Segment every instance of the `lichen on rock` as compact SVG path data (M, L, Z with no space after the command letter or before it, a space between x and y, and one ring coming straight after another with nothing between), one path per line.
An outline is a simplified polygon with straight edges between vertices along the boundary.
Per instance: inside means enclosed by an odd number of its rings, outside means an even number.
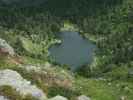
M25 95L31 94L31 95L39 100L44 100L46 99L46 95L45 94L42 90L38 88L34 85L32 85L30 81L25 80L20 74L15 71L7 69L3 70L0 70L0 86L2 86L7 85L12 87L22 95L27 96Z
M84 96L86 95L82 95L78 97L77 100L91 100L90 97Z
M0 38L0 53L8 53L9 55L14 56L15 55L15 51L14 50L5 40Z
M58 95L50 99L47 100L68 100L68 99L62 96Z

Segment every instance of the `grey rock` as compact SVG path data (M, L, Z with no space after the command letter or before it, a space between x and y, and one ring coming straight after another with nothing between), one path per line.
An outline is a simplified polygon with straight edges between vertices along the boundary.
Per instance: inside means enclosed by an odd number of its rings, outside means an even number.
M10 100L5 97L0 95L0 100Z
M86 95L82 95L78 97L77 100L91 100L90 97L84 96Z
M125 96L121 96L120 99L121 100L127 100Z
M25 79L23 79L23 78L20 74L15 71L7 69L5 70L0 70L0 86L2 86L7 85L12 87L22 95L24 95L31 94L31 95L39 100L46 100L46 96L44 92L43 94L43 91L35 86L36 85L32 85L30 81L28 81Z
M57 96L50 99L47 100L68 100L68 99L62 96L58 96L60 95Z
M4 40L0 38L0 48L7 50L5 51L7 52L11 55L13 55L11 56L15 55L15 52L13 48Z

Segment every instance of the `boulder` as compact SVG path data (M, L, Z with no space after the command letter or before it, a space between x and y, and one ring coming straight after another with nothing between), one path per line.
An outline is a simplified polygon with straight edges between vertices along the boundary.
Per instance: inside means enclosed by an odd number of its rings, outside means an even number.
M77 100L91 100L90 97L84 96L86 95L82 95L78 97Z
M126 100L128 99L124 96L122 96L121 95L120 100Z
M15 89L17 89L15 90L21 94L19 95L25 95L23 96L30 94L34 97L38 99L39 100L46 100L46 96L44 92L43 94L43 91L35 86L36 85L32 85L30 81L28 81L25 79L23 79L23 78L20 74L15 71L7 69L3 70L0 70L0 86L4 86L5 85L13 87Z
M68 100L68 99L62 96L58 96L60 95L57 96L50 99L47 100Z
M15 52L13 48L4 40L0 38L0 54L4 53L2 54L8 54L12 56L16 55L15 54Z
M0 95L0 100L10 100L6 98L5 97Z

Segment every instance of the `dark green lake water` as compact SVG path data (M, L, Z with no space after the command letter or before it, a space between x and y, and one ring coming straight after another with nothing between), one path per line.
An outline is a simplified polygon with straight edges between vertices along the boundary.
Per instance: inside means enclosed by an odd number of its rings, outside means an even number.
M61 44L53 45L50 49L49 47L50 56L55 62L60 64L63 65L67 65L73 70L75 70L79 68L80 67L81 67L86 64L90 64L92 62L95 49L96 49L96 45L86 39L83 38L79 33L75 32L61 32L63 33L58 33L58 37L62 40L62 43Z

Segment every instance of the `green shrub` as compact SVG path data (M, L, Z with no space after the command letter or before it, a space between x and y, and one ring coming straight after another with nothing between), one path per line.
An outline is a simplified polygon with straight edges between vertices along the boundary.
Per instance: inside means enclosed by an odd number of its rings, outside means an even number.
M80 95L81 95L79 91L74 90L65 88L66 87L51 86L53 87L49 87L48 90L48 97L53 97L59 95L66 97L70 100L72 100L72 98L74 98Z

